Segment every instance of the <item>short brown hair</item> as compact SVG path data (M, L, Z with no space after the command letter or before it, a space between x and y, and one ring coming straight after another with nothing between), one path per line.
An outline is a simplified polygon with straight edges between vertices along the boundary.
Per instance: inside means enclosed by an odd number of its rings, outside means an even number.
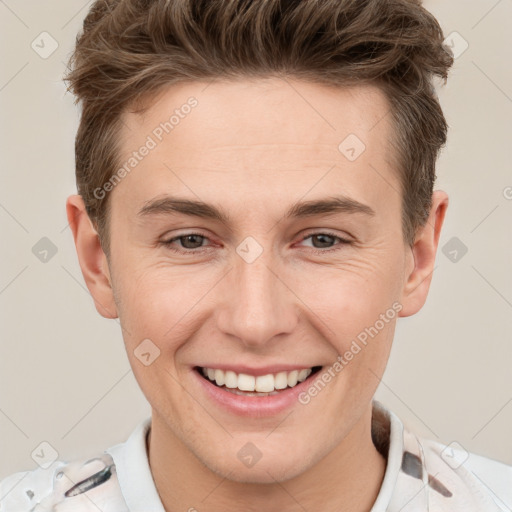
M404 238L410 245L414 240L417 228L424 225L428 217L435 178L435 165L439 151L446 141L447 124L433 87L433 79L437 76L446 82L448 70L453 62L452 54L443 44L442 30L434 17L422 7L420 0L95 0L85 19L65 77L82 108L81 119L75 142L77 188L85 203L87 212L97 229L105 251L109 255L108 218L108 195L100 200L93 193L112 177L120 165L118 155L121 114L136 105L144 109L143 103L165 87L184 81L274 76L299 79L339 87L362 84L378 85L388 98L394 128L393 143L402 191L402 221Z

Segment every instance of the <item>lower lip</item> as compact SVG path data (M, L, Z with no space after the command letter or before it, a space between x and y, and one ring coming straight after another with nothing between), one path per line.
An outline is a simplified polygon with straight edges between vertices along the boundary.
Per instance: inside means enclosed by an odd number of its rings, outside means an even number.
M321 370L311 375L305 380L294 387L283 390L274 395L260 396L243 396L232 393L223 388L217 386L210 381L202 377L196 369L191 370L203 391L205 392L208 397L221 407L230 412L238 415L250 417L269 417L280 413L298 403L298 396L309 387L312 381Z

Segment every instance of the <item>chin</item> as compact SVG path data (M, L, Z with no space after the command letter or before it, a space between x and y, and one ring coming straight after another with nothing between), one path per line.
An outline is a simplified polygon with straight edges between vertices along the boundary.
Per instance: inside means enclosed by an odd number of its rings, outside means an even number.
M309 464L309 457L305 455L301 456L295 452L292 457L287 457L281 452L273 456L270 454L266 457L262 454L260 459L252 465L250 461L246 464L241 461L236 454L233 458L225 456L214 464L209 464L210 460L202 462L213 472L221 477L234 482L252 484L273 484L277 482L284 482L298 476L308 468Z
M303 468L280 467L270 463L257 469L255 468L240 469L238 465L226 468L226 470L219 474L227 479L238 483L255 484L270 484L281 483L299 476L303 472Z

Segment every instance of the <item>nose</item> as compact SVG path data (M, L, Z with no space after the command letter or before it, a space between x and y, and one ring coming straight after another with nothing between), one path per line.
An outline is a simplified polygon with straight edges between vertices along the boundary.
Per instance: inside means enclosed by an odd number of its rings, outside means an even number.
M253 349L264 348L278 336L293 332L298 322L299 310L296 297L283 277L275 269L279 267L271 261L271 257L265 257L265 250L262 255L252 263L248 263L236 255L233 269L226 277L219 292L222 296L217 312L217 326L224 334L236 337L249 348Z

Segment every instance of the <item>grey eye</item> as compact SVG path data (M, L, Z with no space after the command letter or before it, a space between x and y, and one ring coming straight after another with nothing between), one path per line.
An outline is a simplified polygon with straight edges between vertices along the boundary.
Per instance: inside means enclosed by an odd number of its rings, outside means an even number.
M196 234L192 234L190 235L186 235L178 237L177 240L180 240L181 245L185 248L190 249L194 249L202 246L205 237Z
M317 248L321 248L330 247L335 241L336 237L326 234L317 234L315 235L311 235L310 237L313 243L313 246ZM315 241L319 243L315 245Z

